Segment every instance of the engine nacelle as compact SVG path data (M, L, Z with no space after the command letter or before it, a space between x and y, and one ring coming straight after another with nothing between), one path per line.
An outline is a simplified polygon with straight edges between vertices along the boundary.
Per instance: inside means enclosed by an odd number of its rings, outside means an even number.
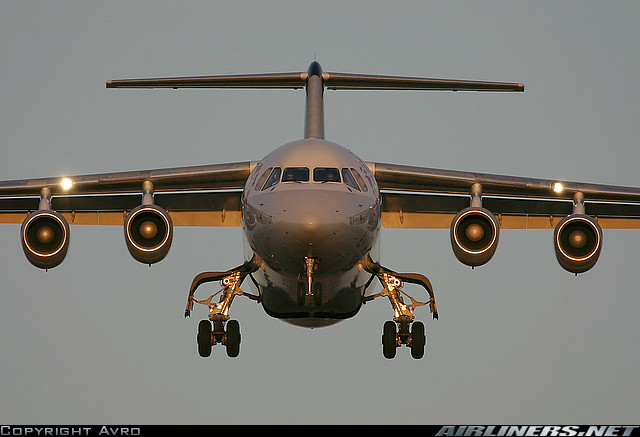
M460 211L453 219L451 225L451 242L454 253L459 261L469 266L474 267L482 265L488 262L496 251L499 237L499 223L493 214L484 208L471 206Z
M68 251L70 230L68 223L62 215L55 211L48 209L44 210L40 209L29 214L22 224L21 229L21 238L23 250L30 263L35 266L44 269L50 269L59 265L64 259Z
M561 266L566 270L575 274L582 273L592 268L598 260L602 246L602 230L598 223L590 216L583 214L571 214L559 222L555 228L554 235L554 243L556 256Z
M158 262L165 258L171 246L173 231L173 226L172 221L168 213L162 208L153 204L141 205L133 209L126 218L124 226L125 236L127 247L133 258L142 263L151 264Z

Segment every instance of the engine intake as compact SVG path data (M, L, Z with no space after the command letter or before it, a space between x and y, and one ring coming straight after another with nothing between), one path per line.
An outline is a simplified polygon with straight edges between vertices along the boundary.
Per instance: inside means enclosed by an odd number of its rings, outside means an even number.
M55 211L48 209L40 209L28 215L21 227L21 238L23 250L29 262L35 266L44 269L50 269L55 267L62 263L68 251L70 230L68 223L62 215Z
M460 211L454 218L451 224L451 242L454 253L459 261L469 266L474 267L482 265L486 263L491 259L495 252L497 247L499 236L499 223L493 214L484 208L471 206Z
M554 243L556 256L560 265L566 270L576 274L585 272L592 268L596 263L599 257L602 246L602 230L599 224L590 216L583 214L571 214L559 222L555 228L554 233Z
M151 264L158 262L165 258L171 246L173 230L173 226L172 221L168 213L162 208L153 204L143 204L133 209L127 217L124 226L126 244L129 251L133 258L142 263Z

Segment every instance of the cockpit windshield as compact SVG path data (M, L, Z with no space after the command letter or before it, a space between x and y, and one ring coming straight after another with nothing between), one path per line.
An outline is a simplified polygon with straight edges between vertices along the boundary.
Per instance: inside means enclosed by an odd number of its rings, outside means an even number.
M326 182L339 183L344 183L350 190L353 189L359 191L368 191L368 187L360 174L353 168L344 168L340 169L331 167L315 167L313 170L313 182L326 183ZM287 167L283 170L279 167L270 167L264 171L256 183L256 187L261 187L262 191L272 188L280 182L309 182L310 178L310 169L306 167Z
M285 168L282 179L282 182L309 182L309 169L305 167L289 167Z
M314 182L337 182L337 183L341 182L340 173L338 169L334 168L316 167L313 171L313 178Z

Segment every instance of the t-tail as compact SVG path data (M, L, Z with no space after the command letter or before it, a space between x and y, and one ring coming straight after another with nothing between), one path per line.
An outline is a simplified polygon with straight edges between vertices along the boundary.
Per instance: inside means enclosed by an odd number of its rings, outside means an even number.
M317 61L313 61L305 72L248 74L158 78L113 80L106 83L106 88L226 88L299 89L304 88L306 92L305 122L304 137L308 139L324 139L324 127L323 94L325 89L336 90L431 90L454 91L493 91L524 92L524 85L519 83L476 81L414 77L324 72Z

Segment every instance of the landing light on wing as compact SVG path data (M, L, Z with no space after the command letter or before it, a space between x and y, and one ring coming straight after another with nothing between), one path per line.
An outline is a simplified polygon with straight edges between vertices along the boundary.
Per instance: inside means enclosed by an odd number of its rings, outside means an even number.
M61 186L65 191L70 189L73 185L73 181L71 179L67 178L63 178L61 182Z
M553 186L553 191L556 193L561 193L564 189L563 184L559 182L555 182Z

